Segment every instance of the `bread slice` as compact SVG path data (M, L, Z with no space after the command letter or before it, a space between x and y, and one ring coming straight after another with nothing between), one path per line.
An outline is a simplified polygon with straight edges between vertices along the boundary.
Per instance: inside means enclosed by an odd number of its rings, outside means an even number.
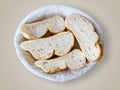
M67 67L71 69L72 70L76 70L80 69L86 65L86 60L84 56L80 50L79 49L75 49L73 50L69 53L61 57L55 58L56 59L42 60L36 61L34 64L39 68L40 68L46 73L53 73L66 69Z
M23 35L25 38L30 39L37 39L43 36L47 33L48 29L51 33L58 33L62 31L64 31L65 27L64 20L61 16L55 16L51 18L50 18L40 21L28 24L25 24L21 25L21 27L20 31Z
M53 56L53 54L57 55L58 56L62 56L66 54L70 51L74 44L74 37L71 32L67 31L68 32L62 32L58 34L54 35L50 37L44 38L33 40L26 41L22 42L20 46L23 50L28 51L32 54L34 58L39 59L47 59Z
M96 61L100 59L102 55L102 48L98 41L99 41L99 37L95 30L95 28L91 22L89 20L82 16L78 14L74 14L69 16L65 19L65 25L75 36L80 46L82 51L88 60L89 61Z

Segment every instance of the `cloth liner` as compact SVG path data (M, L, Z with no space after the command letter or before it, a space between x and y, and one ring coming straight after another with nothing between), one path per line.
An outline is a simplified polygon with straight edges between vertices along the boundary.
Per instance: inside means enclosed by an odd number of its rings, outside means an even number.
M103 36L102 31L98 23L90 16L81 10L79 9L68 6L62 5L49 5L34 11L24 18L18 27L14 37L14 43L17 54L21 62L23 63L27 70L28 70L39 77L45 78L45 79L53 81L62 82L74 79L79 77L85 73L93 67L96 63L97 62L91 62L86 65L86 67L85 67L80 70L75 71L68 69L65 70L54 74L48 74L44 73L41 69L37 68L34 64L35 60L29 53L25 51L20 48L20 43L26 40L23 36L24 35L21 35L19 31L21 24L34 22L37 21L38 21L44 18L48 18L55 15L60 15L64 17L65 18L70 15L73 14L78 14L82 15L88 19L94 24L97 31L100 36L100 42L103 46Z

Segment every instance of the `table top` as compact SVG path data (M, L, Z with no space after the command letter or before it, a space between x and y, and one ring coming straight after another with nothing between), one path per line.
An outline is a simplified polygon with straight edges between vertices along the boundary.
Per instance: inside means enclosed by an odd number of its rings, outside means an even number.
M119 55L120 46L119 48L120 43L120 39L119 41L120 35L119 36L120 30L119 29L120 24L119 19L120 21L120 5L119 7L120 0L68 0L70 1L64 0L18 0L20 1L14 0L2 0L0 4L0 12L1 10L0 17L0 28L1 26L0 33L0 42L1 40L0 49L0 55L1 59L0 68L1 73L0 74L0 90L52 90L81 90L79 89L86 90L120 90L120 69L119 71L120 65L119 66L120 61L118 57ZM51 5L52 4L60 4L67 5L79 8L88 13L96 19L102 28L103 29L104 39L104 55L102 60L89 71L84 75L77 79L61 83L49 81L38 77L32 74L32 73L25 69L24 65L21 63L17 55L15 50L13 41L14 35L18 26L22 19L32 11L47 5Z

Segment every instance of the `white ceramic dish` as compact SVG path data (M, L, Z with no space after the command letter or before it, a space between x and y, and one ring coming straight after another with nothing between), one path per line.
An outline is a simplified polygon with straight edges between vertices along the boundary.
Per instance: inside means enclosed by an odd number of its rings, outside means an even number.
M28 23L40 20L44 18L46 18L50 17L54 15L60 15L64 17L68 16L74 13L83 15L85 17L89 19L94 25L96 29L100 36L100 42L103 46L103 36L102 31L100 27L96 21L90 16L86 13L79 9L67 6L61 5L49 5L51 6L46 6L37 10L34 11L24 18L17 29L14 39L14 43L17 54L21 62L23 63L27 70L28 70L34 74L40 77L53 81L62 82L74 79L79 77L89 70L90 69L97 63L94 62L88 63L87 66L80 70L76 71L68 70L59 72L55 74L46 74L39 69L34 65L35 60L34 59L28 52L23 51L20 47L20 43L26 39L19 33L19 31L21 24Z

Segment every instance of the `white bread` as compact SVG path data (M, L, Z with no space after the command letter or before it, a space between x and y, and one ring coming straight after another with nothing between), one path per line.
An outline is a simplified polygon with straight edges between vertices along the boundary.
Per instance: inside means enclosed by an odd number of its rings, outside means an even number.
M64 20L61 16L55 16L51 18L50 18L40 21L28 24L25 24L21 25L21 30L20 28L21 35L22 33L24 37L28 39L37 39L43 36L47 33L48 29L51 33L58 33L62 31L64 31L65 27Z
M86 65L86 60L82 53L79 49L75 49L73 50L69 53L61 57L55 58L56 59L42 60L36 61L34 64L39 68L40 68L46 73L53 73L66 69L67 67L71 69L72 70L76 70L80 69Z
M74 34L80 46L82 51L88 60L89 61L96 61L100 59L102 55L102 48L98 41L99 41L99 37L97 33L95 32L95 28L91 22L89 20L82 16L78 14L74 14L69 16L65 19L65 25L67 28L68 29Z
M62 56L66 54L70 51L74 44L74 37L71 32L67 31L68 32L62 32L58 34L54 35L50 37L37 39L35 40L31 40L22 42L20 46L23 50L28 51L32 54L34 58L39 59L47 59L53 56L53 54L57 55L58 56Z

